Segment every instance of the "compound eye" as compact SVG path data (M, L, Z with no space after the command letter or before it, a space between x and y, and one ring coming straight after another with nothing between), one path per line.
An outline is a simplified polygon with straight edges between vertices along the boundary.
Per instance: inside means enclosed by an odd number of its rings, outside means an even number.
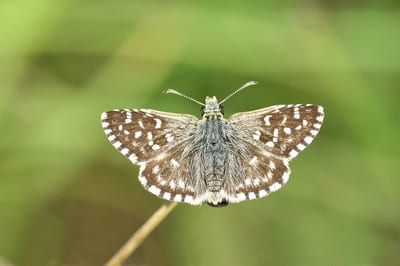
M205 106L201 106L200 111L201 109L201 116L203 116L205 112L204 113Z
M219 105L219 108L222 115L224 115L224 106L223 105Z

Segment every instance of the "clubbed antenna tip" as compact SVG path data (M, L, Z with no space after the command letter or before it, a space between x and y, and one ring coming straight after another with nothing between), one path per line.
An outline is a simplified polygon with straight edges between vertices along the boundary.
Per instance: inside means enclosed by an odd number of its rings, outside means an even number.
M194 99L179 92L173 89L167 89L162 92L166 94L170 93L178 95L188 99L192 101L197 103L202 106L206 106L204 104Z
M223 100L218 104L221 104L234 95L243 89L250 86L256 85L259 83L256 81L249 81L246 83L238 89L229 95Z

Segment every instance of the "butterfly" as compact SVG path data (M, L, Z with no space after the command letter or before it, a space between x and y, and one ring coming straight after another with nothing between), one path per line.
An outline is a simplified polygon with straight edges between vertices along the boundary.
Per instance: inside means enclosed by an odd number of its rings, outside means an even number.
M206 97L204 104L174 90L170 89L163 92L177 94L196 102L202 106L202 120L190 114L181 114L158 111L150 109L116 109L102 113L101 121L105 134L114 147L134 164L140 166L139 180L146 190L165 200L183 202L195 205L206 203L212 206L224 206L231 202L235 203L264 197L280 188L288 181L290 173L289 161L295 157L311 143L320 130L324 117L323 106L308 104L298 104L276 105L252 111L236 113L225 120L222 103L242 89L258 83L250 80L219 103L216 97Z

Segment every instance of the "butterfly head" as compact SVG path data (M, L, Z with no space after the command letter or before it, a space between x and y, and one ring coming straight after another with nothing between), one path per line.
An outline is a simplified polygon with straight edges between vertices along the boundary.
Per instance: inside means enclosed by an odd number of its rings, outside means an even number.
M204 104L201 108L202 117L204 118L208 118L215 117L222 118L224 113L223 108L223 106L219 104L217 99L215 96L211 97L207 96L205 100L205 106Z
M256 81L250 81L246 83L241 87L229 95L223 100L220 103L215 96L211 97L207 96L204 104L196 100L177 91L172 89L168 89L163 91L165 93L171 93L176 94L188 99L201 105L202 106L201 110L203 119L204 118L222 118L224 113L224 109L222 105L223 101L224 102L238 92L247 87L254 85L258 84L257 83Z

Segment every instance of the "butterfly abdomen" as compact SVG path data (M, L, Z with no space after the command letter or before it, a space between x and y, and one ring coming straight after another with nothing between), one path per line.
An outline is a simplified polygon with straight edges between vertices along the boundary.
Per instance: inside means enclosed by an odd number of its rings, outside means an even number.
M219 117L212 116L207 118L200 126L204 127L204 136L202 146L202 152L204 155L204 176L203 176L207 191L207 195L206 199L207 203L213 206L216 205L220 205L224 202L223 206L227 204L223 191L225 184L226 149L227 146L223 128L224 124L224 120Z

